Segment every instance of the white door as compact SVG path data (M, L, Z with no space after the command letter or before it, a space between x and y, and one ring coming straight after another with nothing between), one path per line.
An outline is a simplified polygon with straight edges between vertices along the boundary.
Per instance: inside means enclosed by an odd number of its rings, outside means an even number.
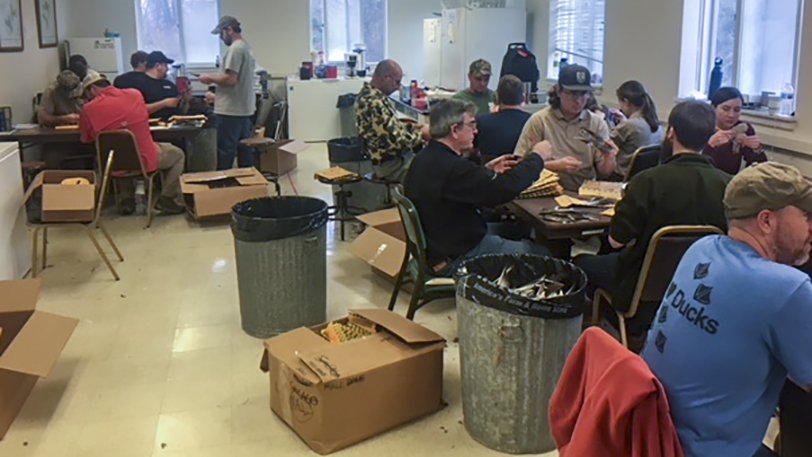
M441 29L441 19L436 18L424 19L423 28L424 79L424 84L429 87L439 86L441 79Z

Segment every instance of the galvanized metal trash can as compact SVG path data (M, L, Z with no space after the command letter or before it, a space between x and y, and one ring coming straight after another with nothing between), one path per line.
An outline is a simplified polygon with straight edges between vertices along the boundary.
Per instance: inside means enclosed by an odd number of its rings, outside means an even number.
M265 339L299 327L319 324L326 320L326 239L327 203L322 200L308 197L285 196L250 200L235 205L232 210L232 232L234 236L242 328L248 334L257 338Z
M187 155L187 165L186 172L197 172L212 171L216 169L217 161L217 135L216 120L213 115L209 115L209 118L192 141L192 151L186 151Z
M490 448L503 452L517 454L550 452L556 448L550 431L548 405L568 355L580 335L586 284L586 275L574 265L554 258L535 255L487 255L464 262L456 274L457 284L456 296L461 366L464 424L467 431L477 441ZM541 300L531 299L496 285L493 281L500 277L506 267L511 267L507 277L513 286L525 284L546 276L566 285L560 297Z

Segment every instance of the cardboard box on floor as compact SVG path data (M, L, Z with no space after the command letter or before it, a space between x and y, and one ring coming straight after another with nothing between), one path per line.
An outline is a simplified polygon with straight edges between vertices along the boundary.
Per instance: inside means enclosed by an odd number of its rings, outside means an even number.
M96 173L88 170L43 170L37 175L29 186L24 197L24 202L28 202L38 188L42 188L41 215L41 222L89 222L94 219L96 203ZM62 181L71 178L85 178L90 184L76 185L62 184Z
M0 327L0 407L0 439L3 438L33 389L38 379L48 375L76 327L78 320L35 310L41 284L39 278L34 280L0 281Z
M368 226L350 245L350 253L370 264L376 272L393 281L395 280L400 270L406 250L406 236L403 228L398 210L393 208L373 212L358 216L357 219Z
M260 137L256 137L242 141L246 146L253 147L258 151L260 160L259 169L264 173L272 173L276 175L282 175L296 169L297 165L297 154L307 149L310 146L301 141L292 139L274 140L270 138Z
M268 187L269 183L265 177L253 167L217 171L182 174L181 179L181 189L185 199L187 208L195 219L229 215L233 206L238 203L251 199L269 196Z
M319 332L326 324L310 328L300 328L265 341L265 351L262 369L270 373L271 409L281 418L317 453L326 454L346 447L410 421L442 409L443 350L446 341L439 335L401 316L385 310L372 309L349 311L354 315L376 324L380 332L363 338L336 344L328 342Z

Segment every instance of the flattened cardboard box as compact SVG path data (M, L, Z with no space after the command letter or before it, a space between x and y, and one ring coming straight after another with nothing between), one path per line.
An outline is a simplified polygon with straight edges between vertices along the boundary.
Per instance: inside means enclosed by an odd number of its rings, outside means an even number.
M88 170L44 170L37 175L29 186L24 197L24 202L27 202L38 188L42 188L41 217L42 222L89 222L94 219L96 202L96 173ZM62 181L69 178L83 178L90 182L90 185L62 185Z
M33 280L0 281L0 326L1 330L0 335L0 439L3 438L33 389L38 379L48 375L76 327L78 320L35 310L41 284L39 279Z
M396 278L400 270L406 251L406 237L398 211L395 207L365 214L356 218L368 227L350 244L350 252L357 257L365 261L376 270L392 281Z
M338 344L329 343L319 332L326 324L310 328L300 328L265 341L265 352L262 369L270 369L271 409L281 418L317 453L327 454L359 442L402 424L442 409L443 350L446 341L439 335L397 314L385 310L351 310L350 312L378 325L379 333Z
M195 219L200 219L209 217L229 215L233 206L238 203L251 199L269 196L267 179L254 167L208 172L190 173L181 175L181 189L186 201L187 208Z

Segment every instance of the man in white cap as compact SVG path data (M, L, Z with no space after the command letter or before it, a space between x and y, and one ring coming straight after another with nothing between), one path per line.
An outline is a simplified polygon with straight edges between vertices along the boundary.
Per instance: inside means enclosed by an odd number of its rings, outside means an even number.
M235 17L223 16L212 32L220 37L227 47L222 63L223 74L204 74L199 77L199 81L206 85L213 84L217 85L214 111L217 116L218 156L217 169L232 168L235 156L240 167L254 166L256 161L253 149L239 145L241 140L253 136L253 125L251 118L255 111L254 75L255 63L252 48L242 37L240 24Z
M761 443L779 399L779 394L788 378L807 391L812 391L812 284L808 275L792 267L809 260L812 241L812 185L796 168L775 162L768 162L747 168L732 179L725 192L724 207L729 229L727 236L708 236L694 243L682 258L660 307L642 355L667 392L672 414L686 457L715 456L773 456Z

